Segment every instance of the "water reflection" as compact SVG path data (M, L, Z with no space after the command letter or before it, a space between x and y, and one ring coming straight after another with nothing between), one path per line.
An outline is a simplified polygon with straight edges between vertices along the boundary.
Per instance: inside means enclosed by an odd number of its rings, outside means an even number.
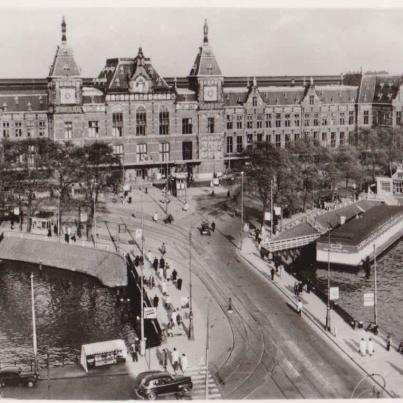
M44 363L46 359L46 351L49 350L51 366L60 365L62 361L69 363L73 362L80 353L81 344L119 338L123 338L129 330L129 324L121 321L122 307L116 304L116 295L114 291L104 287L95 279L81 274L47 268L40 270L34 265L4 262L0 264L0 362L19 362L32 359L32 331L30 273L34 271L35 293L39 361Z
M403 277L403 271L402 267L403 257L403 239L398 244L381 257L377 262L377 313L378 323L383 330L390 332L393 338L398 341L403 337L403 295L402 291ZM338 302L341 306L355 318L365 322L372 321L374 317L374 311L373 307L363 307L363 294L369 292L373 292L374 288L374 279L372 271L370 278L366 278L363 271L355 274L331 270L331 286L338 286L340 290L340 298ZM326 288L327 274L326 269L317 269L317 277Z

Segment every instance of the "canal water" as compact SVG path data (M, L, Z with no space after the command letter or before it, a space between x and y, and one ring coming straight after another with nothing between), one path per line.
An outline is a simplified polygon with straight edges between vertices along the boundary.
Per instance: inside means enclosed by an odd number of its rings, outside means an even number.
M389 332L394 340L398 342L403 338L403 294L402 290L403 284L403 239L380 257L377 261L377 315L378 323L384 332ZM373 271L371 270L370 278L366 278L363 270L357 273L345 272L331 270L330 280L330 286L339 287L340 298L337 303L357 320L361 320L365 323L373 321L374 315L374 311L373 307L364 307L363 304L364 293L374 292L374 280ZM327 271L324 267L316 269L316 276L324 290L327 286Z
M30 362L33 356L32 335L31 292L30 279L31 271L34 274L35 306L36 310L39 364L45 367L48 350L50 358L50 366L56 366L77 362L82 344L121 338L131 330L123 311L125 307L117 304L116 292L101 285L96 279L77 273L48 268L39 269L35 266L19 263L1 262L0 270L0 365Z

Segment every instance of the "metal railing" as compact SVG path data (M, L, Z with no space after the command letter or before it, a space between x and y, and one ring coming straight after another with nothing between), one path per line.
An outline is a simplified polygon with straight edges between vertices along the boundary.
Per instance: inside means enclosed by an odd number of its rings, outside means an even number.
M262 247L268 251L273 252L300 247L308 244L314 241L322 235L318 233L319 234L315 234L280 240L275 240L262 244Z

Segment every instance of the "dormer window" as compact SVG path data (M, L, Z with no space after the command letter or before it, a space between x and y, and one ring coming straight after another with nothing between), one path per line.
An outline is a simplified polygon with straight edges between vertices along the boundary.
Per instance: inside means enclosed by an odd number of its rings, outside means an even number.
M380 100L382 97L382 93L378 93L378 99Z
M381 89L384 87L384 83L382 81L379 85Z
M255 108L257 105L257 98L255 95L252 99L252 103Z
M16 105L20 104L19 103L19 98L16 96L14 99Z
M41 95L39 98L39 102L42 106L43 102L43 99Z
M7 104L5 101L2 106L3 107L3 111L5 111L6 113L7 109Z
M64 70L67 71L69 70L69 67L66 63L63 67Z
M119 78L116 78L115 83L116 87L120 87L120 82Z
M30 101L28 101L27 106L28 110L31 111L32 110L32 106Z

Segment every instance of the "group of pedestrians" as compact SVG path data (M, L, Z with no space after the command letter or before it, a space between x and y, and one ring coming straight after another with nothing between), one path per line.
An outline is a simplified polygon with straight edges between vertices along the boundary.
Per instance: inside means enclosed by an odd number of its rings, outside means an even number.
M174 347L172 351L168 351L170 350L168 348L164 348L162 351L162 363L161 363L164 369L167 370L169 358L173 369L176 374L179 369L183 374L187 369L188 367L188 359L185 353L180 354L176 348Z
M367 352L369 356L372 356L374 353L375 352L374 343L371 337L369 337L368 342L363 336L360 341L359 350L361 356L366 356ZM390 344L389 347L390 349Z

